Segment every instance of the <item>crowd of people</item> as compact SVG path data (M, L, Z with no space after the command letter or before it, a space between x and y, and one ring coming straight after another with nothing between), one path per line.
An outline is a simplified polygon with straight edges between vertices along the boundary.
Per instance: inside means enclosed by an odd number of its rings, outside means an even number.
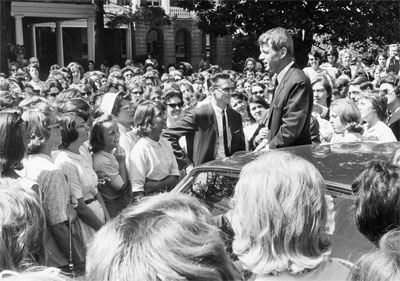
M232 208L224 217L234 232L232 249L239 261L230 260L211 214L196 198L168 193L193 167L214 159L221 159L239 152L265 150L296 145L362 141L389 142L400 140L400 95L399 82L400 62L396 45L389 45L388 54L378 53L375 63L371 54L329 47L324 54L314 49L309 54L309 66L301 70L294 61L293 41L286 30L278 28L268 31L259 37L260 59L248 58L241 73L203 62L200 71L193 73L189 64L168 65L164 74L157 71L158 63L150 57L143 66L127 60L122 69L118 64L109 68L104 61L96 71L94 62L90 60L86 72L79 63L72 62L66 67L52 66L45 81L40 80L39 59L31 58L26 68L10 62L10 75L0 73L0 234L0 269L5 280L37 280L35 276L48 276L49 280L66 280L58 271L35 266L61 267L70 264L86 264L86 279L91 280L344 280L397 280L400 276L398 260L400 249L398 243L400 220L392 214L398 204L400 169L395 163L371 163L352 186L357 197L355 218L360 231L377 246L377 251L361 258L356 265L329 257L332 216L331 199L324 194L324 182L318 170L306 160L283 152L271 151L245 167L235 190Z

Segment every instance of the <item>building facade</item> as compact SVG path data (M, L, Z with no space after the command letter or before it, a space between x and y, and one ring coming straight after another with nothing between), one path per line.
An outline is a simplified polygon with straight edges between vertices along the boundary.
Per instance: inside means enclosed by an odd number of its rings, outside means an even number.
M105 25L104 34L104 58L110 66L116 64L122 65L126 59L144 58L150 53L164 66L181 62L189 62L196 71L202 54L206 54L211 64L217 64L227 69L232 69L232 36L217 37L204 33L196 27L197 21L194 13L189 12L175 6L174 0L105 0L104 7L104 21ZM76 61L86 67L88 60L95 60L95 29L96 7L93 0L54 0L50 1L38 0L12 1L11 13L15 23L15 44L24 46L25 58L33 56L38 57L41 63L41 69L44 73L51 65L56 64L63 66L72 61ZM163 8L170 20L171 25L157 25L151 22L141 21L135 22L131 25L123 24L115 28L108 28L109 14L120 14L127 11L134 12L143 4Z

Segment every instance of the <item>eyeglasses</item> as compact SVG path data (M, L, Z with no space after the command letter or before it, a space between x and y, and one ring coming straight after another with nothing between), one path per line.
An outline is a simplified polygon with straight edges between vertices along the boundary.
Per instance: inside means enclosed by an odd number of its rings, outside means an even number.
M131 94L137 96L143 95L143 92L141 91L131 91Z
M235 91L235 87L230 87L232 88L222 88L224 89L220 88L216 88L219 90L227 94L232 93Z
M17 71L17 69L11 69L12 73L13 72Z
M254 91L251 93L255 95L260 94L260 95L264 94L264 91Z
M172 108L177 108L175 107L181 108L184 104L184 102L179 102L181 103L169 103L165 104Z

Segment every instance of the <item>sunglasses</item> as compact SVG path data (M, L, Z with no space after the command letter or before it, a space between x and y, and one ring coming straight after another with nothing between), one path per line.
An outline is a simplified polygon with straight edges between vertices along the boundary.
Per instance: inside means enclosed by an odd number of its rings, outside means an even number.
M181 103L168 103L167 105L172 108L176 108L177 107L181 108L184 104L184 102L179 102Z

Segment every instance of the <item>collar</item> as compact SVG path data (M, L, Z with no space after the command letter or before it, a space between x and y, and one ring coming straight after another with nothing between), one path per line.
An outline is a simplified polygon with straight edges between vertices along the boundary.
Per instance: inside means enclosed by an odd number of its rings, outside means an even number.
M211 104L213 108L214 112L218 112L218 113L222 114L222 110L223 111L221 108L217 106L215 101L212 99L211 102ZM227 106L224 110L226 111L227 110Z
M294 61L291 62L278 74L277 79L278 83L280 84L283 79L285 75L289 69L294 63Z

